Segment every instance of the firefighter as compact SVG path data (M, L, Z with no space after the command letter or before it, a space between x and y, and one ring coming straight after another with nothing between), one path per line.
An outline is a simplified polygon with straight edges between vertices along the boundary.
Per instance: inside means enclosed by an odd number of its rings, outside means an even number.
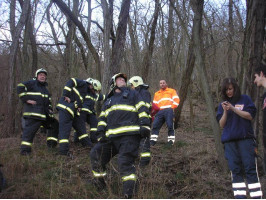
M96 116L95 106L95 102L97 101L101 101L105 99L105 95L104 95L100 93L101 89L101 84L98 80L90 78L89 77L86 81L88 82L89 86L89 91L84 100L83 107L81 110L81 118L90 125L90 138L92 142L92 143L96 143L97 141L96 135L98 120ZM79 142L76 132L74 134L74 142Z
M258 175L257 166L257 161L256 152L257 146L251 121L256 116L256 108L250 97L246 95L241 95L240 89L235 79L233 78L227 78L223 80L221 91L223 101L219 105L216 117L220 126L223 130L221 140L224 145L225 156L228 162L228 165L231 172L233 193L235 198L246 198L246 181L249 190L250 198L262 198L261 186Z
M96 184L102 189L105 185L104 177L106 176L106 166L113 157L118 154L118 165L123 184L123 198L132 198L137 177L136 176L136 170L134 164L135 161L138 156L138 151L140 143L141 137L148 138L150 134L150 120L147 114L149 111L138 92L127 87L126 86L127 76L121 73L117 73L111 78L110 85L110 91L104 104L99 119L97 130L97 137L99 142L94 146L90 154L93 175L95 178Z
M151 108L151 95L149 91L148 90L149 86L145 84L144 85L143 79L139 76L133 76L133 77L129 79L128 84L133 89L134 89L139 92L142 98L145 103L145 105L148 109L149 111L148 115L150 116ZM150 145L150 138L142 138L140 144L140 167L145 166L149 164L151 158Z
M77 132L78 137L82 145L86 147L92 147L92 143L86 131L86 127L85 122L80 116L80 112L82 108L83 101L89 90L89 86L86 81L74 78L71 78L66 84L63 90L63 94L59 101L56 108L59 110L59 154L64 155L71 156L71 153L69 151L69 138L71 131L72 125Z
M57 145L58 131L58 121L54 118L53 113L51 101L51 97L46 87L47 85L46 78L47 80L47 70L41 68L36 71L35 75L35 79L24 82L18 84L17 89L18 94L20 98L24 105L24 109L23 116L25 124L23 128L22 140L21 145L21 155L26 155L31 153L31 148L33 141L35 135L41 125L48 129L47 138L47 147L54 147Z
M178 107L180 99L179 98L175 89L169 88L165 80L160 80L160 87L161 89L155 93L153 101L155 108L156 106L160 109L156 115L154 120L153 125L151 136L151 145L153 146L156 144L158 137L160 129L164 123L165 122L166 122L168 129L168 144L173 145L175 141L175 135L173 122L174 114L174 109Z

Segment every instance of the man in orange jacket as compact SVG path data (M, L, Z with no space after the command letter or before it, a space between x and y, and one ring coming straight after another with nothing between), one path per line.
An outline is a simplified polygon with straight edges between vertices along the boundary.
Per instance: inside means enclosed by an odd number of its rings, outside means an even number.
M174 109L178 107L180 100L175 89L169 88L165 80L160 80L160 87L161 89L155 93L153 103L159 108L159 112L156 115L153 124L152 132L151 137L151 145L153 146L156 144L158 137L160 129L164 123L165 122L166 122L168 129L168 144L174 145L173 144L175 141L175 135L173 121L174 113Z

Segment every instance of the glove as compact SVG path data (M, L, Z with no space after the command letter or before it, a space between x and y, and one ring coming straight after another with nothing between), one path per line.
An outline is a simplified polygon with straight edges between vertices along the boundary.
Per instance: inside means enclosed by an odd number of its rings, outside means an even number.
M105 132L98 132L96 133L97 137L97 141L101 143L109 141L108 140L108 139L105 134Z
M149 138L150 136L150 127L148 126L141 126L140 129L140 134L142 138Z

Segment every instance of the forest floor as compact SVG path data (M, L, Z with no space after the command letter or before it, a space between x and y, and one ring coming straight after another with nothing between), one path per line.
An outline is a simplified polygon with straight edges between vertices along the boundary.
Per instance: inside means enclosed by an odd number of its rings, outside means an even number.
M233 194L231 188L231 179L229 171L222 171L219 166L215 146L215 142L211 129L206 109L202 103L194 106L194 120L191 126L190 119L189 108L185 104L179 126L176 130L176 141L174 145L170 146L166 144L167 136L167 129L164 125L161 130L158 143L151 148L152 156L151 164L144 168L139 168L137 161L138 191L134 198L155 199L185 199L189 198L206 199L224 199L233 198ZM71 149L75 155L72 159L57 155L57 149L53 150L47 150L45 143L45 134L38 133L35 138L33 148L33 152L31 156L19 156L20 136L13 138L0 139L0 160L3 165L2 170L7 180L7 186L0 194L0 198L11 198L15 199L26 198L51 198L92 199L121 198L122 185L120 179L117 168L116 157L111 161L109 165L106 190L101 191L97 191L94 186L88 184L88 180L92 178L92 173L90 169L89 149L78 146L71 143ZM263 193L266 194L266 177L262 175L262 168L261 161L259 158L258 162L260 179L262 185Z

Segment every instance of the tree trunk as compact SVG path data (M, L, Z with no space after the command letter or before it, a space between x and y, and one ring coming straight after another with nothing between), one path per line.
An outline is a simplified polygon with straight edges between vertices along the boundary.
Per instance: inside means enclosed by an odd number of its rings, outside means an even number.
M17 51L18 49L19 44L19 40L22 30L25 25L27 17L27 14L29 10L30 6L30 0L25 0L23 4L22 11L20 18L15 29L14 30L12 37L12 43L10 48L9 67L9 74L8 93L8 103L9 101L8 108L8 115L7 119L9 123L7 123L8 129L6 134L10 134L14 132L14 118L15 110L14 94L15 96L14 89L14 74L16 66Z
M223 150L223 146L221 142L220 141L221 133L220 129L216 120L215 108L211 94L209 85L207 79L205 66L202 53L203 51L201 39L201 23L202 19L203 9L204 0L191 0L190 3L191 3L194 14L195 22L194 20L193 26L195 26L194 32L192 33L192 37L195 45L194 48L194 52L196 57L197 69L201 83L206 103L207 108L209 115L214 136L216 149L218 156L218 160L221 166L225 169L226 167L226 162L224 158Z
M150 70L151 60L153 52L155 37L157 23L159 14L160 6L160 0L155 0L155 8L152 25L151 30L149 43L148 47L148 51L145 54L144 59L143 57L143 62L142 67L143 65L142 71L142 75L144 79L144 83L145 82L145 78L148 77L149 72Z
M235 74L234 71L233 59L232 60L233 54L233 29L233 0L229 0L228 12L229 14L228 32L228 46L227 63L227 72L226 76L229 77L234 77Z
M123 0L122 2L118 25L116 33L116 37L114 45L112 52L112 58L110 72L111 75L118 73L120 70L121 64L122 58L123 60L124 49L126 38L127 24L129 16L129 12L131 1L132 0Z

